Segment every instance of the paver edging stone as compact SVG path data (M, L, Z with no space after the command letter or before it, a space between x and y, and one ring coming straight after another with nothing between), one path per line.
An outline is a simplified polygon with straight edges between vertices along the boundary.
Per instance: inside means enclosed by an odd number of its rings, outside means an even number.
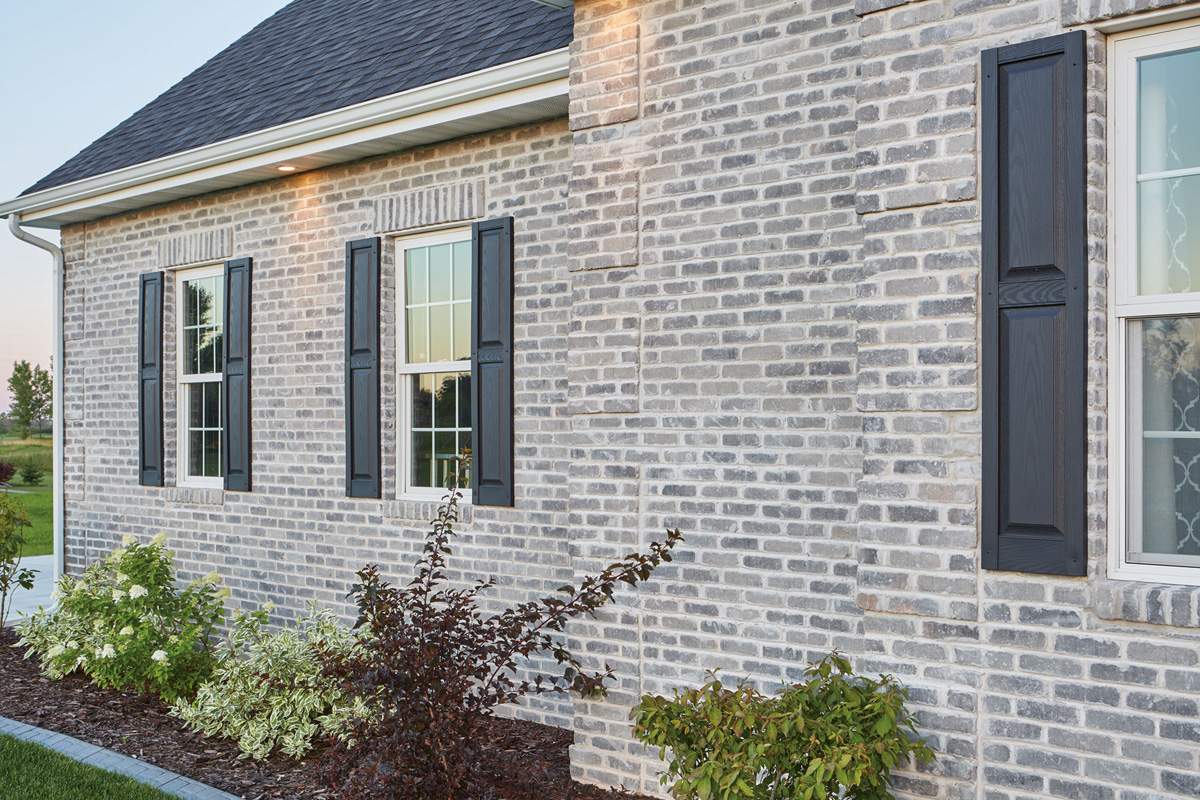
M0 733L24 741L42 746L82 763L121 775L183 800L240 800L236 796L156 766L74 738L65 734L58 733L0 716Z

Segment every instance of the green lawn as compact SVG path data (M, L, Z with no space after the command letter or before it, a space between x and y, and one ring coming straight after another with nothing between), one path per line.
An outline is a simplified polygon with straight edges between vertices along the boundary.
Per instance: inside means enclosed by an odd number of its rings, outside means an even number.
M27 489L21 485L11 491L11 495L17 498L24 506L32 524L25 532L26 542L22 550L22 556L35 556L52 554L53 549L52 532L53 510L53 489L48 484Z
M168 800L168 795L125 777L82 764L43 747L0 735L0 800L140 800Z
M33 525L26 533L27 542L22 555L29 556L46 555L52 553L52 438L39 436L24 440L11 436L0 436L0 462L10 462L19 468L22 463L32 460L42 466L46 474L38 486L25 486L17 474L12 482L18 498L24 504Z

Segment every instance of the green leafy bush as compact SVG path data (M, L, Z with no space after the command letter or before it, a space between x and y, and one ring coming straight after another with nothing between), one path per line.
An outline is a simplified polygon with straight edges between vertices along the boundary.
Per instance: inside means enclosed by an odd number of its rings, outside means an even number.
M210 639L224 617L223 600L228 594L214 573L181 589L176 586L171 553L165 548L165 537L161 534L144 546L130 536L104 560L92 564L79 579L64 575L57 588L58 608L55 612L42 609L17 627L29 656L37 656L46 675L56 680L79 669L99 686L154 693L169 701L192 694L211 672L215 659Z
M193 700L177 699L171 713L183 720L187 726L205 735L235 739L244 756L265 760L277 749L290 757L303 758L311 749L315 738L325 735L345 740L351 721L370 717L368 706L360 699L350 699L338 689L334 681L322 675L321 652L346 657L358 646L359 635L338 623L331 611L317 611L314 604L297 625L277 632L266 631L271 607L249 613L236 612L229 637L210 679L201 686Z
M800 800L880 800L893 797L886 786L891 770L914 756L919 761L931 760L933 753L917 736L914 723L906 708L907 691L890 676L874 679L854 675L848 660L834 652L806 670L806 679L769 698L744 683L729 689L714 677L701 688L677 691L673 698L646 695L632 713L636 736L645 744L659 748L660 758L669 759L663 779L677 800L770 800L786 798Z
M19 588L29 590L33 588L36 570L21 567L22 549L25 542L23 530L31 525L24 507L15 497L5 494L0 494L0 628L6 623L15 591Z
M23 483L29 486L35 486L40 485L45 475L45 470L35 462L31 460L23 463L19 470L20 477Z

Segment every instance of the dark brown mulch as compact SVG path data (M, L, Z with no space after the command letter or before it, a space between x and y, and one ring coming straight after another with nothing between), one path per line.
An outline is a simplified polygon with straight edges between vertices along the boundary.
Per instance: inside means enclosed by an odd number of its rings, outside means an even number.
M25 660L12 632L0 629L0 715L73 736L253 800L311 800L337 796L322 782L319 766L311 759L300 763L280 756L261 763L239 758L236 746L227 740L207 739L186 730L159 699L95 687L78 675L54 682L42 676L34 660ZM527 722L495 719L486 723L490 746L476 771L474 792L480 796L510 800L637 800L640 796L583 786L570 780L568 749L572 740L572 732Z

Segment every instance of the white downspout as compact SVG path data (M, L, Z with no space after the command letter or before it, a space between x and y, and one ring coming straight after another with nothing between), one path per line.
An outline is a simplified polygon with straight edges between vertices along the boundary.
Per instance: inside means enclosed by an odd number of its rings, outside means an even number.
M15 237L50 253L54 263L54 304L53 309L54 341L52 418L53 434L53 527L54 579L56 584L64 572L65 555L64 550L64 497L65 475L64 438L65 427L64 414L64 341L63 318L64 288L64 258L61 248L50 242L30 234L21 228L19 214L13 213L8 216L9 229Z

